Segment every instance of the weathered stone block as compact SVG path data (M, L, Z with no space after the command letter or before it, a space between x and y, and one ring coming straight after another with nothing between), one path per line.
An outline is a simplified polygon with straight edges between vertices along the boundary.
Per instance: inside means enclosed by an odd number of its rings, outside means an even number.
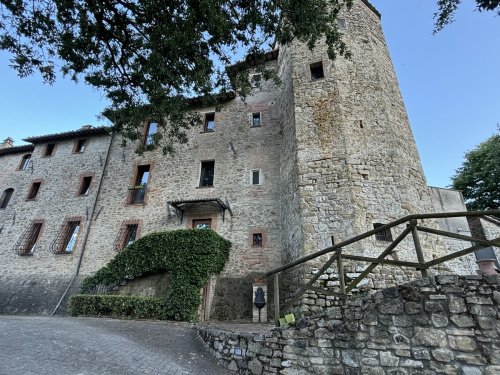
M415 334L412 340L412 344L419 346L436 347L443 347L447 345L446 337L444 333L438 330L431 328L415 327Z
M474 322L470 316L466 315L452 315L449 319L459 327L462 328L474 327L475 326Z
M387 351L382 351L379 353L380 359L380 364L383 366L391 367L395 367L399 366L399 363L400 359L391 352Z

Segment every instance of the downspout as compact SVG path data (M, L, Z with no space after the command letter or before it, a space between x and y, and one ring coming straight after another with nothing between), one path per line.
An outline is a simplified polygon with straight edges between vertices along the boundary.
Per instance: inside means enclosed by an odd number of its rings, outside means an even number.
M112 132L104 164L96 193L95 198L89 217L89 221L87 230L84 237L82 247L76 268L76 270L72 278L67 287L56 306L52 312L50 316L54 316L75 280L79 273L81 266L86 246L90 232L93 218L102 186L103 181L106 170L109 160L110 153L112 144L115 136L115 132Z

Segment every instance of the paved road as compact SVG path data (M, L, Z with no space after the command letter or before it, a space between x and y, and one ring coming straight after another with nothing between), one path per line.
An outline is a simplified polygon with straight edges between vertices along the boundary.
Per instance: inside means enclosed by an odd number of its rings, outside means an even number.
M118 375L166 374L170 375L193 374L232 374L229 371L217 365L216 360L203 347L191 325L185 323L163 322L129 321L106 319L81 318L0 316L0 375L40 375L44 374L57 375Z

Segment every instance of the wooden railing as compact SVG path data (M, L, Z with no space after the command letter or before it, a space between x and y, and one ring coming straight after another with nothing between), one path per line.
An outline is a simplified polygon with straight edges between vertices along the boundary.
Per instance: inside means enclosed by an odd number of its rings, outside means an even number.
M330 258L306 284L290 282L285 280L281 280L282 284L294 286L297 288L296 293L286 304L283 311L289 311L293 306L304 294L308 289L324 295L334 296L340 299L345 300L350 292L380 264L384 265L414 268L421 272L422 277L427 277L427 269L453 259L467 255L488 246L500 246L500 237L491 240L487 240L426 227L417 224L419 220L464 217L474 217L500 215L500 210L489 210L487 211L475 211L421 214L409 215L334 245L332 236L332 246L331 246L267 272L264 277L274 277L274 296L275 318L276 322L281 315L279 291L280 290L280 274L285 271L327 254L333 253ZM386 230L405 223L407 224L406 228L397 236L377 258L347 254L342 248ZM422 232L471 242L475 245L430 261L426 261L420 240L418 232ZM413 262L385 259L411 232L414 248L418 262ZM337 292L313 286L313 285L335 262L339 280L339 291ZM366 262L371 263L364 271L347 285L345 282L343 260Z

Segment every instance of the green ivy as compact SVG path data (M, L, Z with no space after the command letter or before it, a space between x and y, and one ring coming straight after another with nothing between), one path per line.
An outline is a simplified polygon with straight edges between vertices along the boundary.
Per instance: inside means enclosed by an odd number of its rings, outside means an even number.
M200 303L200 290L213 274L221 272L229 256L230 242L226 240L210 229L186 229L149 234L131 244L94 275L85 279L82 284L81 292L85 294L91 293L97 285L110 286L118 284L128 277L137 277L166 272L171 273L171 280L165 300L164 311L168 319L181 320L194 320Z

